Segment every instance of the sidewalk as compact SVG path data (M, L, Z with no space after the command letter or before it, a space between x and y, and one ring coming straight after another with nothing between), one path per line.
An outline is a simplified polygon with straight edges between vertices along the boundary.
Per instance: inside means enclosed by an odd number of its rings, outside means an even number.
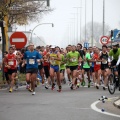
M102 101L97 104L96 107L100 109L101 109L101 112L103 108L104 110L104 111L115 114L120 115L120 108L119 110L120 107L118 107L120 104L120 99L119 97L115 98L108 98L108 100L106 100L104 104ZM119 103L119 104L117 104L115 103Z
M5 84L0 84L0 91L2 89L6 89L8 87L7 83ZM19 86L21 86L26 85L26 81L21 81L19 84Z
M118 108L120 109L120 96L118 99L114 101L113 105Z

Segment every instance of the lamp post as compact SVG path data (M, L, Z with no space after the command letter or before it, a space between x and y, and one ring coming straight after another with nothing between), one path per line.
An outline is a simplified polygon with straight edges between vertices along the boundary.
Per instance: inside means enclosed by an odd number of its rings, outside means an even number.
M53 28L54 26L54 24L52 23L41 23L39 24L33 28L33 30L31 32L31 43L32 41L32 36L33 32L38 26L42 25L51 24Z

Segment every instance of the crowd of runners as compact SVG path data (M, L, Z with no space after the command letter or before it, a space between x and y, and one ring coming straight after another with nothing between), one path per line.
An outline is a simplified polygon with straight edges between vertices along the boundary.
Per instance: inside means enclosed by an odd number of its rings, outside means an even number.
M54 45L40 46L34 47L34 44L30 43L28 47L20 50L16 50L15 45L10 46L8 53L7 51L4 52L3 65L6 80L8 84L9 88L9 92L13 92L13 87L15 86L17 77L18 75L18 71L25 74L26 76L26 88L33 93L31 94L35 96L35 88L39 82L39 79L37 78L38 72L40 75L42 80L42 84L46 85L45 86L45 89L49 89L54 90L55 87L58 87L57 91L60 92L63 90L63 84L68 83L71 90L74 90L82 86L88 85L88 88L91 88L91 82L93 86L97 89L99 89L102 81L103 83L103 90L106 90L108 86L108 77L111 72L111 66L118 69L114 69L116 79L118 79L119 79L120 66L120 49L118 44L113 44L112 48L108 47L105 45L103 45L101 50L95 46L87 48L83 47L79 42L76 46L74 45L69 45L64 49ZM118 81L117 85L118 86L120 91L120 85L119 80ZM67 74L67 78L66 80L65 73ZM87 84L86 81L86 75L87 77Z

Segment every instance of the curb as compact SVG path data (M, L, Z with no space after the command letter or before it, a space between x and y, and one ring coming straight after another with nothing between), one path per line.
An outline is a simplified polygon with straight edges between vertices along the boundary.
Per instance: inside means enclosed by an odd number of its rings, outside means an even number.
M114 101L113 105L118 108L120 109L120 96L118 99Z
M7 88L9 86L6 84L1 84L0 86L0 90ZM19 86L23 86L27 84L23 82L21 82L20 81Z

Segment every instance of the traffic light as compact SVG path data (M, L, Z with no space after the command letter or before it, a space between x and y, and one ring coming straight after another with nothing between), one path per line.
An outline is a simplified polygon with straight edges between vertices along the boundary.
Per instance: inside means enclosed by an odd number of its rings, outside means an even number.
M111 30L111 40L114 40L114 32L115 31Z
M1 40L1 35L0 38L0 43L2 39Z

